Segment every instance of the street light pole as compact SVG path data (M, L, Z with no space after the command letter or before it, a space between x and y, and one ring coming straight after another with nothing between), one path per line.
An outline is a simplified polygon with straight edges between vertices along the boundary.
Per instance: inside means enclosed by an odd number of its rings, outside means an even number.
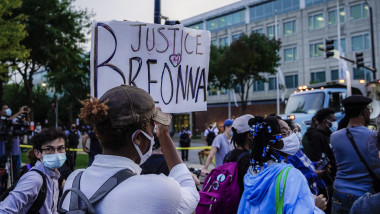
M367 5L369 9L370 26L371 42L371 47L372 63L372 67L374 70L372 74L373 74L373 80L376 80L376 63L375 50L374 37L373 20L373 14L372 7L368 4L367 0L365 0L365 2Z

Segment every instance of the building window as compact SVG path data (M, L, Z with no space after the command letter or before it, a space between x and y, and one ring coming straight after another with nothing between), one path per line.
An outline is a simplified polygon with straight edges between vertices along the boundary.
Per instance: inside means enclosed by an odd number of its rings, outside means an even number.
M324 44L321 42L318 43L310 44L310 58L316 57L320 57L324 55L324 52L319 49L320 48L324 49Z
M203 28L203 23L198 23L196 24L195 24L188 26L190 28L202 30Z
M212 19L206 21L206 29L209 30L215 30L225 28L230 26L237 25L245 23L245 10L241 10L236 12L219 17Z
M330 0L305 0L306 7L321 3L329 1Z
M216 46L217 44L217 40L213 39L215 40L211 40L211 45Z
M252 30L252 34L253 33L263 34L263 28L260 28Z
M370 48L369 38L369 34L362 34L364 35L360 35L351 37L352 47L352 51L358 51L368 49Z
M220 47L224 47L229 45L229 42L228 37L222 37L224 38L220 38L219 41Z
M253 86L253 91L264 91L264 81L260 80L255 80Z
M270 90L276 90L277 88L277 84L276 77L271 77L268 79L269 89Z
M322 71L318 72L313 72L312 71L311 76L310 80L311 79L310 83L312 84L315 83L325 82L326 80L325 71Z
M323 13L319 13L321 14L317 14L309 16L309 28L310 30L317 29L324 27L324 20Z
M217 88L212 87L212 89L211 87L208 91L208 95L210 96L217 95Z
M228 90L224 88L221 88L220 90L220 94L224 95L228 93Z
M364 79L368 81L372 80L371 79L371 71L366 69L367 68L358 68L360 69L353 68L353 79L357 80Z
M249 11L250 17L250 21L253 22L277 15L292 11L298 10L300 7L299 2L301 1L297 0L274 0L276 1L271 1L261 4L256 5L252 7L250 7L250 13Z
M339 71L337 70L331 70L331 80L333 81L334 80L338 80L339 78Z
M337 24L337 15L336 10L332 10L334 11L329 11L328 16L328 23L329 25L336 24ZM344 23L345 19L345 12L344 8L343 8L339 9L339 11L340 23Z
M289 75L285 76L285 82L286 88L297 88L298 84L298 76L297 74L295 75Z
M341 38L341 43L340 41L341 45L341 48L343 53L346 53L346 40L345 38ZM334 49L339 50L337 38L336 40L335 38L334 43Z
M285 22L283 25L283 33L284 35L288 35L296 33L296 20L292 20L294 21Z
M232 35L232 42L233 42L239 39L243 34L244 33L238 33L240 34L236 34Z
M237 93L241 93L241 86L242 85L238 84L234 87L234 92Z
M268 27L267 28L267 36L270 40L271 39L275 38L276 34L275 36L275 25L273 25ZM278 37L279 35L279 24L277 24L277 29L276 27L277 35Z
M298 59L297 52L297 47L293 47L291 48L285 48L284 51L284 60L285 62L294 61Z
M350 20L354 20L362 18L368 17L369 13L368 11L369 9L368 5L364 3L359 4L355 5L354 5L350 7Z

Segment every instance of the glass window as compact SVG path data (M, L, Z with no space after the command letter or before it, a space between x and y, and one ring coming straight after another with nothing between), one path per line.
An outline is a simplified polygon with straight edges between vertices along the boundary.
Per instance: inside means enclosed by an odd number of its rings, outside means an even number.
M369 41L369 34L366 34L362 35L354 36L351 38L352 46L352 51L356 51L368 49L370 48Z
M345 38L341 38L341 44L342 52L345 53L346 53L346 40ZM334 41L334 49L338 50L339 49L338 46L338 42L336 38Z
M337 70L331 70L331 80L333 81L334 80L338 80L339 78L339 71Z
M371 81L372 77L372 75L371 71L366 69L367 68L362 68L356 69L358 68L353 68L353 79L357 80L364 79L368 81Z
M276 77L271 77L268 79L269 89L270 90L276 90L277 88Z
M321 42L318 43L310 44L310 58L315 57L320 57L324 55L324 52L319 49L320 48L324 49L324 44Z
M241 93L241 85L239 84L237 84L234 88L235 93Z
M210 96L215 95L217 95L217 89L213 87L214 88L210 88L208 91L208 95Z
M323 13L319 13L321 14L317 14L309 16L309 28L310 30L315 29L321 28L324 27L324 20Z
M337 17L336 10L332 10L334 11L329 11L328 16L328 23L329 25L333 24L337 24ZM339 9L340 24L341 22L342 24L345 20L345 13L344 8L343 8Z
M225 38L220 38L219 41L220 47L224 47L229 45L228 37L223 37Z
M202 30L203 28L203 23L197 23L199 24L195 24L188 26L189 28L198 29Z
M268 1L264 3L260 2L260 3L253 6L249 8L250 20L252 22L257 21L265 18L270 17L288 12L297 10L300 8L299 4L300 0L274 0L272 1Z
M245 10L241 10L230 14L227 14L223 16L211 19L206 21L206 26L207 30L215 30L219 29L224 28L231 25L236 25L240 24L245 23Z
M264 91L264 81L260 80L256 80L255 82L254 80L253 91Z
M252 33L256 33L263 34L263 29L261 28L257 29L252 30Z
M275 25L273 25L268 27L267 28L267 37L271 39L275 38L276 34L275 36L275 29L274 31ZM279 36L279 24L277 24L277 30L276 28L277 32L277 36Z
M232 42L233 42L239 39L243 34L241 33L233 35L232 36Z
M368 13L369 8L367 4L363 3L355 5L354 5L350 7L350 19L353 20L359 19L362 18L368 17L369 11Z
M318 72L312 72L311 75L311 80L310 82L311 84L316 83L325 82L326 80L325 71L322 71Z
M217 44L217 40L213 39L215 40L211 40L211 45L216 46Z
M298 75L288 75L286 76L285 77L285 82L286 88L296 88L298 85Z
M297 47L293 47L291 48L285 48L284 51L284 61L286 62L290 61L294 61L297 60L298 56L297 58Z
M296 20L292 20L294 21L285 22L283 25L283 34L286 35L292 34L296 33Z
M306 94L300 93L296 95L290 96L285 109L285 114L300 113L307 113L311 115L314 115L319 109L323 108L324 98L324 93L322 92L317 92L319 93Z

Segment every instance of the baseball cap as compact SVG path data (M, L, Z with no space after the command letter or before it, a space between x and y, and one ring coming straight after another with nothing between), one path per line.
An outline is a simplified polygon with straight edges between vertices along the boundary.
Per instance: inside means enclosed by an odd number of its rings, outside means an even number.
M249 120L254 118L255 117L249 114L245 114L247 115L243 115L237 118L233 121L232 127L235 128L238 134L243 133L244 133L250 130L251 126L250 128L249 123L248 125Z
M233 120L229 119L226 119L224 122L224 126L231 126L233 124Z
M125 85L120 86L116 87L109 90L98 100L101 102L109 101L106 104L109 108L107 112L112 125L112 127L123 127L128 125L140 123L147 120L152 119L157 122L164 125L169 125L171 121L171 118L169 114L164 113L155 107L155 104L153 99L147 92L142 89L133 86Z

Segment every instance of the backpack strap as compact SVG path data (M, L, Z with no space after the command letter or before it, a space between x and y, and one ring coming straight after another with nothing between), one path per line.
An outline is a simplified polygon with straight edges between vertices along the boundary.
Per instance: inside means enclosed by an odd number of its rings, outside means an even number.
M237 163L244 157L248 154L249 154L249 153L245 151L239 155L236 160Z
M69 210L78 210L80 206L79 194L71 194ZM83 173L83 171L80 171L75 177L73 181L72 188L73 189L80 189L80 180ZM64 198L62 195L62 199Z
M43 184L39 191L38 195L32 206L30 208L27 213L30 214L34 213L39 213L39 211L43 205L45 201L47 193L47 187L46 176L39 170L35 169L31 169L30 171L34 171L41 175L41 176L43 179Z
M281 171L277 177L276 184L275 202L276 208L276 214L282 214L283 212L283 206L285 191L286 182L288 173L289 171L292 167L285 167L285 168L281 170ZM285 171L285 176L283 182L282 194L280 198L280 185L284 171Z

